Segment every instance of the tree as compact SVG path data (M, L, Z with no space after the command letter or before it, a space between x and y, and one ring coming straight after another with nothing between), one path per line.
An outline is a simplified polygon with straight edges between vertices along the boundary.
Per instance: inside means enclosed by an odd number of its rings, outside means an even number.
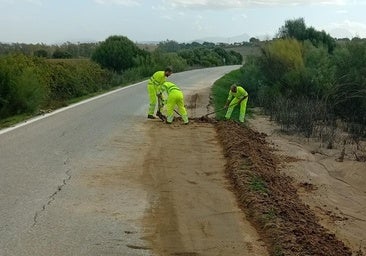
M285 25L280 28L279 30L278 37L283 38L294 38L303 41L306 39L306 27L305 23L304 18L297 18L299 19L289 20L285 21Z
M55 50L52 56L53 58L58 59L68 59L72 58L72 54L66 51L63 51L58 49L56 50Z
M42 49L40 50L38 50L34 52L34 56L43 58L47 58L48 56L48 52L46 50Z
M168 40L164 42L160 42L157 49L166 52L178 52L181 48L180 44L178 42L170 40Z
M332 53L335 48L335 39L328 34L324 31L317 31L312 27L306 28L305 22L303 18L297 18L299 19L289 20L285 21L285 25L280 28L277 37L284 39L287 38L292 38L296 39L300 41L304 41L309 40L314 46L319 47L325 45L328 49L328 53Z
M139 56L145 56L149 54L144 50L139 49L131 40L124 36L111 36L108 38L98 46L92 55L92 60L98 63L103 67L114 71L120 73L127 69L134 67L136 64L135 59Z
M210 48L214 48L216 46L215 43L210 42L206 42L206 41L202 43L202 46Z
M255 43L259 43L260 41L260 40L254 37L251 37L249 40L250 43L254 44Z
M274 83L282 81L284 76L289 72L293 71L297 71L303 68L304 65L302 53L302 46L300 42L294 39L277 39L271 43L263 46L261 50L263 55L260 58L261 67L262 71L266 76L268 80Z

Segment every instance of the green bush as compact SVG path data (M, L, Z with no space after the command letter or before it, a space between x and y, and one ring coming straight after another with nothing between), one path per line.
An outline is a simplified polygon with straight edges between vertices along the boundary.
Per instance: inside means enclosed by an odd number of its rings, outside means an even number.
M32 114L42 108L46 108L63 105L69 100L78 97L104 90L112 87L112 74L95 63L88 60L46 60L39 58L19 54L0 57L0 118L4 118L25 113Z
M56 49L52 55L52 58L59 59L71 59L73 57L72 54L66 51L63 51L59 49L57 49L57 51Z
M279 39L267 44L262 47L262 54L259 58L262 71L269 81L276 82L280 81L287 72L303 68L304 64L302 54L303 51L302 46L297 40L293 39Z
M149 53L140 49L130 40L124 36L111 36L108 38L97 47L92 55L92 60L100 64L104 68L106 68L118 73L120 73L132 67L136 67L138 63L135 62L137 56L145 56Z
M48 67L50 78L49 87L50 85L51 100L59 101L63 101L82 96L107 89L111 87L112 73L102 69L100 66L87 60L71 60L69 61L58 61L60 62L53 61L48 63Z
M47 91L46 84L43 84L33 68L26 68L19 77L15 78L14 82L13 93L12 105L13 109L16 114L25 113L32 113L36 112L45 101L47 97Z
M303 41L286 38L267 42L262 48L261 55L249 57L243 67L227 78L226 86L230 85L233 80L242 84L249 94L249 103L258 106L262 106L266 112L273 119L280 123L283 130L303 133L307 137L316 133L315 128L319 129L319 125L335 127L336 120L340 119L352 124L351 134L355 137L364 136L366 128L366 42L362 40L354 40L340 44L330 53L329 46L321 43L317 44L307 39L305 34ZM222 100L215 99L217 109L224 104L227 86L223 92L219 82L213 93L215 97L222 97ZM302 33L294 28L293 33Z
M366 75L366 42L352 41L343 46L339 46L335 51L333 57L333 61L336 68L333 87L328 92L327 98L330 105L338 115L349 122L356 122L366 124Z
M0 118L4 118L13 115L24 113L34 113L46 99L48 91L45 83L40 74L39 68L36 64L36 61L32 58L26 57L23 55L8 55L8 56L0 58Z

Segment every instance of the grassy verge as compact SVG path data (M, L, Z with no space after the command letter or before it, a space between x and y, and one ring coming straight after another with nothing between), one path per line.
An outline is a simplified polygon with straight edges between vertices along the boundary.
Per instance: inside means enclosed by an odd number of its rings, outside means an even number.
M12 126L16 124L26 120L34 116L35 115L27 114L19 114L21 115L17 115L13 116L3 119L0 120L0 129Z

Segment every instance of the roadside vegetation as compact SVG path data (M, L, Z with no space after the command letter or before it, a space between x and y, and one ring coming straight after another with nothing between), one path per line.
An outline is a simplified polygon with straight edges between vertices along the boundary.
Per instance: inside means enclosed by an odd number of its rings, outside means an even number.
M241 82L249 93L249 106L261 106L272 119L280 123L284 131L303 133L306 137L317 136L330 148L334 146L336 134L341 128L351 134L351 140L356 143L365 137L366 129L366 69L366 40L359 38L336 40L323 31L319 31L307 26L302 18L286 21L284 26L279 29L277 38L265 42L254 38L247 42L229 45L206 42L180 43L170 40L164 41L153 47L136 44L124 36L111 36L102 42L73 44L69 42L61 45L27 44L8 44L0 43L0 120L7 121L15 116L19 118L44 112L74 102L78 99L148 78L155 71L171 65L176 72L197 68L246 63L243 67L217 83L213 89L214 101L217 108L223 107L231 83ZM223 116L223 111L218 114L219 118Z
M306 26L303 19L288 20L280 29L276 39L266 42L258 42L259 52L245 58L245 65L216 81L212 89L212 102L218 111L224 106L230 86L234 83L240 83L249 93L248 107L259 107L274 121L279 123L283 132L319 139L320 143L330 149L337 146L342 153L338 161L343 161L345 144L353 144L360 151L354 151L356 161L365 161L366 151L362 149L366 136L366 40L358 38L350 40L335 40L323 31L317 31ZM273 149L265 140L265 134L256 132L246 126L244 127L232 121L216 123L216 127L227 156L227 175L237 196L239 204L265 240L271 255L364 255L361 249L353 252L333 234L320 225L316 216L309 206L302 203L293 179L281 171L281 163L286 162L297 161L297 159L281 159L273 154ZM224 119L225 109L217 114L218 119Z
M343 139L342 143L359 143L361 139L366 137L366 40L358 38L337 41L324 32L317 31L311 27L307 27L303 19L287 20L284 26L280 28L276 40L260 43L260 54L247 57L245 65L239 70L233 72L216 83L213 88L213 100L217 109L223 106L231 83L241 83L249 93L249 107L262 107L265 113L280 124L283 131L299 133L307 137L317 137L329 148L333 148L338 135L345 132L350 135ZM219 113L218 117L222 119L223 113Z
M36 114L41 114L56 108L64 106L84 98L121 86L127 85L147 78L157 70L162 70L168 66L172 67L175 72L196 68L209 67L224 65L241 64L243 60L241 53L226 50L222 47L206 43L179 44L173 41L160 42L155 48L150 48L145 45L138 45L124 36L110 36L105 41L97 43L83 43L73 44L68 42L62 45L26 44L8 44L0 43L0 127L8 126Z

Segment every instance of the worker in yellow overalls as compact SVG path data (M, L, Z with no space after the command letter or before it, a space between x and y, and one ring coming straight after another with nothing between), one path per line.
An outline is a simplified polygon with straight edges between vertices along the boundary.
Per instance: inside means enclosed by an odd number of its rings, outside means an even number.
M177 106L179 115L182 117L184 124L188 124L189 121L186 109L184 105L184 96L181 90L178 86L171 82L165 82L162 87L162 92L163 92L167 95L166 104L166 110L167 118L166 123L170 124L173 122L174 114L174 110L175 106Z
M235 106L240 105L240 109L239 120L242 123L244 123L245 113L246 113L246 109L248 98L248 94L244 88L240 86L233 84L230 89L226 104L224 106L228 108L225 117L227 120L230 119L232 113Z
M173 73L171 68L167 67L164 71L158 71L154 73L152 77L148 80L147 89L149 97L149 102L148 118L151 119L155 119L154 113L157 101L157 97L160 97L161 93L161 87L166 80L166 78L170 76ZM158 107L157 114L160 118L161 113L160 110L161 106L160 103Z

